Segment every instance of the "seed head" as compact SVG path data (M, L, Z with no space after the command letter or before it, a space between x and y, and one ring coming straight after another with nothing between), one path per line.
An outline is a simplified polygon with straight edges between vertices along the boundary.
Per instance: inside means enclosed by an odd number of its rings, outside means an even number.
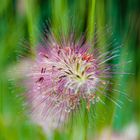
M53 40L53 41L46 44L47 47L39 47L37 54L36 60L33 65L28 74L29 78L27 78L29 84L28 85L29 91L27 95L29 104L32 111L31 115L34 120L44 126L47 131L58 127L62 125L69 118L69 114L79 108L81 104L81 100L85 100L87 110L90 111L91 104L95 104L96 102L100 101L100 97L96 93L100 86L105 85L107 82L100 77L106 78L109 76L110 68L105 66L104 63L101 58L105 55L99 55L97 49L93 52L90 51L91 46L86 43L83 44L79 42L80 43L69 42L71 43L62 43L60 44ZM109 61L110 57L107 58Z

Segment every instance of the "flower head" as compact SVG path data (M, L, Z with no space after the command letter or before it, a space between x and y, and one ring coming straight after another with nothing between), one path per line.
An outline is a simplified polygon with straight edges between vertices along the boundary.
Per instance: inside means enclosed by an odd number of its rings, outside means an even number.
M92 104L99 101L100 99L96 92L101 86L107 83L100 77L107 78L110 72L110 68L102 65L105 61L103 63L102 58L105 55L99 55L96 50L93 52L90 51L91 46L86 43L83 44L79 42L77 43L72 42L68 43L62 43L60 44L53 40L53 41L45 45L48 47L39 47L39 50L37 52L37 56L33 66L29 71L28 76L29 76L28 81L29 85L28 86L29 90L28 95L28 101L30 104L32 112L31 115L35 121L40 123L41 125L43 124L47 130L53 129L58 127L62 125L69 117L69 113L76 110L81 104L81 100L85 100L87 110L89 111ZM107 60L111 59L109 57Z

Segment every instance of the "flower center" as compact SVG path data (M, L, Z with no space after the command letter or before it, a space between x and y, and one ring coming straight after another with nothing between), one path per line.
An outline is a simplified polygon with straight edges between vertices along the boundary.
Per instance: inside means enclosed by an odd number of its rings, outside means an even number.
M91 55L86 52L82 53L83 52L75 52L77 51L73 49L68 47L69 48L61 49L59 50L58 59L57 65L56 66L59 71L59 78L67 78L67 84L68 84L70 88L81 88L82 85L87 84L87 85L91 82L92 87L93 86L92 84L96 78L95 73L95 69L96 65L92 55ZM91 87L87 87L85 88L89 88Z

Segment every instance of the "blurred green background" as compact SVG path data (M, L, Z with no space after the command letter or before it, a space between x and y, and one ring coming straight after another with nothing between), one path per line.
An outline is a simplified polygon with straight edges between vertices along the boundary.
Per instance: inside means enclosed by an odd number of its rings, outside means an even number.
M0 140L34 140L57 139L74 139L72 140L103 139L99 137L108 130L110 131L108 138L104 137L105 140L114 139L110 137L114 134L121 135L127 127L133 125L134 127L129 133L138 135L140 131L140 67L139 63L140 59L140 0L0 0ZM121 109L112 103L107 103L107 109L103 106L97 107L97 116L91 120L87 121L86 116L84 116L84 120L82 125L76 125L68 128L68 130L64 132L54 132L52 136L46 136L41 127L34 124L26 116L22 106L24 101L19 96L23 91L23 89L18 87L7 75L8 70L17 63L21 53L25 51L23 47L26 43L27 40L31 46L31 50L34 51L35 46L39 39L39 34L38 30L43 30L44 25L47 29L51 28L55 32L56 36L59 35L60 30L63 29L63 33L67 36L67 35L72 24L74 31L77 37L84 33L86 34L86 39L90 41L92 40L95 32L95 26L97 30L102 30L102 28L107 26L110 27L113 33L113 39L115 38L119 44L123 44L120 53L120 57L118 60L120 63L125 61L132 60L131 64L126 64L121 67L122 70L133 73L133 75L115 76L113 81L121 85L119 90L126 93L132 101L128 100L126 96L114 95L118 100L124 102ZM101 49L107 36L104 34L98 44ZM93 120L93 126L90 130L88 123ZM24 42L22 46L21 40Z

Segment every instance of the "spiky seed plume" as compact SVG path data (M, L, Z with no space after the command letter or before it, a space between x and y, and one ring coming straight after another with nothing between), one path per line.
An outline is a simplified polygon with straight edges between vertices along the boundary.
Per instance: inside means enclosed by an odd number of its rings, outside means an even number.
M45 46L39 46L36 55L36 59L31 67L28 71L28 76L27 80L29 92L27 93L27 97L28 103L31 108L31 116L34 121L44 126L44 128L48 131L59 127L67 121L69 117L71 112L75 111L79 108L81 104L81 100L85 100L87 110L90 111L91 104L94 104L102 99L98 96L96 92L101 88L106 86L110 77L112 73L111 69L112 67L105 64L108 61L117 56L112 53L109 55L110 51L106 52L103 54L99 53L98 49L93 49L95 50L91 52L90 50L92 46L86 42L83 44L81 39L79 42L69 41L63 41L59 44L51 35L49 42L45 42Z

